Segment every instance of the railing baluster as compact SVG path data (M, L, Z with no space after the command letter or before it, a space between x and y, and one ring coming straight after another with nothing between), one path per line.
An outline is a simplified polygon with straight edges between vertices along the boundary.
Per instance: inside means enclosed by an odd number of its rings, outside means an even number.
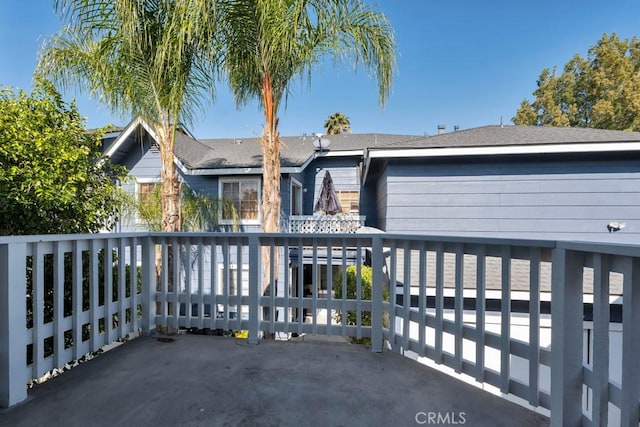
M391 244L388 269L387 274L389 274L390 299L389 308L389 333L391 341L392 350L398 352L399 350L397 342L398 338L396 332L396 324L397 288L396 290L397 282L396 276L397 268L396 262L397 256L397 247L396 242L394 239Z
M383 254L382 241L380 237L374 237L372 240L372 300L371 323L371 350L374 352L383 352L383 270Z
M455 342L454 349L455 371L458 373L462 372L463 348L463 331L464 287L464 279L463 275L464 269L464 247L460 244L456 245L455 258L455 302L454 306L455 316Z
M284 268L284 280L283 287L284 291L283 295L284 299L284 332L288 334L290 326L290 298L292 297L291 288L291 283L290 270L289 266L291 265L290 258L289 239L285 238L283 249L283 259L282 264Z
M346 259L346 255L347 251L346 244L346 240L342 238L342 248L341 248L343 256L342 257L342 293L341 297L342 303L342 332L343 336L347 336L346 328L347 322L347 311L346 307L347 293L347 275L346 266L347 268Z
M90 287L90 301L91 323L90 329L91 337L91 351L95 352L101 347L99 325L100 318L99 317L99 252L98 240L91 240L90 259L90 271L91 275L89 289Z
M535 407L539 405L539 390L538 380L539 376L540 332L540 259L541 257L539 248L531 248L530 253L530 271L529 294L529 347L528 351L529 371L528 375L529 391L529 396L528 400L531 405Z
M275 243L273 239L269 239L269 306L270 304L269 311L270 315L269 324L269 332L275 335L275 325L277 310L275 299L277 291L276 278L277 278L276 263L276 258Z
M174 328L173 332L177 333L179 328L180 306L179 295L181 290L179 277L180 275L180 259L181 245L177 237L173 237L170 242L171 246L171 262L172 268L171 287L172 317L173 322L172 323Z
M315 238L313 238L312 243L313 248L312 251L312 296L312 331L313 335L317 335L317 299L319 290L318 281L318 240Z
M593 375L592 421L593 425L606 425L608 421L609 383L609 334L610 322L609 287L610 264L608 255L594 254L593 267L594 280L593 331L593 361L592 365Z
M138 306L139 302L138 297L138 267L137 263L138 259L138 238L133 236L131 240L130 257L130 289L131 301L130 305L132 323L131 328L132 332L137 333L139 332L140 324L138 317Z
M622 380L621 425L637 425L640 417L639 405L640 393L640 369L638 369L638 356L640 352L640 259L636 258L626 258L624 262L623 279L623 302L622 315L623 319L622 358Z
M83 276L82 253L79 241L75 240L72 246L72 280L73 322L73 358L76 360L83 356L84 352L80 350L83 348L82 338L82 324L81 319L83 311Z
M27 370L25 364L25 354L27 342L25 293L26 289L26 269L27 243L11 243L7 244L0 244L0 406L9 407L27 399ZM38 308L34 306L34 312Z
M211 264L210 268L211 284L209 292L210 296L211 305L209 309L211 314L211 329L217 328L218 310L218 285L219 287L217 270L218 266L218 246L215 239L213 239L210 246L211 254ZM249 282L249 286L251 286L251 282Z
M361 253L362 247L359 239L358 240L356 250L356 338L361 340L362 336L362 318L363 314L362 307L362 270Z
M403 302L404 308L403 331L403 348L405 352L410 349L410 330L411 292L411 252L408 240L403 240Z
M44 373L44 339L46 338L43 330L44 320L44 256L42 248L43 243L33 243L34 248L32 259L32 301L33 345L33 376L37 378Z
M476 254L477 258L476 263L477 267L476 272L476 300L475 304L476 310L476 339L475 337L476 353L475 361L476 367L476 373L475 377L478 382L484 382L485 378L485 316L485 295L486 279L485 275L486 265L486 246L481 244Z
M552 319L551 376L551 426L573 426L581 424L582 414L583 326L583 261L582 254L557 247L552 254L552 299L551 303Z
M126 243L124 238L119 238L118 241L118 315L118 334L119 338L123 338L128 330L128 326L126 320L125 303L127 302L126 291L126 267L125 263L126 259L125 255L126 249L125 243Z
M261 275L260 250L260 242L258 236L252 234L249 238L249 325L248 342L255 345L259 344L260 320L260 305L259 301L262 293L262 288L260 279Z
M327 264L326 268L327 276L327 284L326 307L326 320L327 318L326 326L327 334L331 336L332 316L332 309L333 301L332 297L333 287L333 278L332 263L333 253L332 244L331 240L328 240L326 249L327 255Z
M435 356L434 361L439 364L442 363L443 357L443 322L444 300L444 250L443 246L440 242L436 247L436 270L435 315L436 319L435 326Z
M53 261L53 271L54 311L54 367L61 367L65 362L63 355L65 345L64 322L64 246L63 242L55 242L54 246Z
M104 324L105 332L103 336L102 345L106 345L109 344L115 340L113 333L113 308L112 304L113 298L113 256L112 252L113 248L113 239L106 239L105 241L103 270L104 276Z
M206 251L205 250L205 245L202 237L200 237L197 242L198 260L197 279L198 285L197 306L197 328L202 330L205 326L204 324L205 310L204 287L204 271L205 265L204 260Z
M155 328L156 318L156 279L157 275L156 270L156 246L152 237L145 237L142 241L142 257L141 261L142 267L142 317L141 321L143 334L149 335ZM166 327L166 314L164 314L165 323L162 324ZM162 313L166 313L166 309L162 309ZM166 298L166 291L163 296Z
M184 277L184 296L185 318L181 320L180 325L189 328L192 326L192 307L193 307L191 287L191 272L192 250L191 239L186 237L184 244ZM179 253L183 251L180 249ZM182 289L178 288L182 291Z
M501 266L502 271L501 278L501 324L500 345L501 349L500 370L500 388L502 393L509 393L510 371L510 321L511 303L510 288L511 264L510 247L505 245L502 249Z
M298 253L297 266L297 278L296 280L297 284L296 288L297 304L297 315L296 321L298 322L296 330L298 334L302 334L303 332L304 315L303 302L304 291L303 282L303 270L304 248L302 239L298 237L297 242L297 249Z
M418 293L418 310L419 316L418 329L418 337L419 345L418 352L419 356L424 357L425 355L426 339L426 303L427 297L426 293L427 283L427 259L426 242L422 242L418 250L419 260L419 265L418 269L419 273L418 286L419 286Z

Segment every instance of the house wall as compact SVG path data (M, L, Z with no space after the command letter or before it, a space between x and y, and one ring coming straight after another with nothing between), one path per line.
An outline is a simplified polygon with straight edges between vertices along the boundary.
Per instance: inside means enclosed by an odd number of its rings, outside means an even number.
M336 191L360 191L360 182L357 162L361 159L353 157L327 157L317 159L306 168L304 179L304 186L307 190L303 197L303 208L304 214L309 215L313 214L313 208L320 194L323 180L327 170L330 172ZM362 206L362 197L360 203Z
M420 234L464 235L551 239L628 242L637 242L640 237L640 159L578 159L559 158L540 162L528 159L506 162L493 161L422 163L414 161L393 161L386 167L386 179L380 179L378 192L379 212L382 216L386 206L384 229L389 232ZM609 233L605 226L611 221L625 222L627 227L618 233Z

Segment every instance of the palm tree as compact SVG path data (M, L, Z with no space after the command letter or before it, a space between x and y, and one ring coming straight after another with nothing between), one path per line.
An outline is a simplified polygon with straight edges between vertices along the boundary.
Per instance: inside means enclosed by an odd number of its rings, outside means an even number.
M222 31L225 47L224 67L238 106L258 98L266 121L259 141L262 151L262 180L261 227L264 232L278 232L280 228L281 201L280 190L280 140L278 130L278 113L283 97L296 77L309 78L313 67L327 56L332 56L334 60L352 59L354 66L362 64L378 79L379 103L383 105L389 92L395 64L395 40L391 26L385 15L357 0L229 0L220 3ZM272 260L269 248L265 247L262 252L263 270L263 293L267 292L271 283L270 276L279 270L277 252Z
M216 49L214 33L216 26L215 9L209 0L158 0L150 1L128 0L56 0L55 7L69 23L66 27L46 42L41 52L36 72L50 78L64 87L73 86L85 90L115 111L141 117L151 126L159 145L161 158L162 204L162 230L177 231L181 229L180 204L180 186L174 162L174 146L176 129L181 122L190 123L202 103L205 92L213 95L212 78L216 63Z
M259 141L262 148L263 186L261 212L261 223L263 232L278 232L280 227L280 142L278 130L278 113L283 97L296 77L309 78L313 67L329 55L335 60L351 59L355 67L362 65L378 80L379 102L383 105L389 92L395 65L395 40L392 28L385 15L357 0L229 0L221 3L223 32L226 45L224 66L237 103L241 105L255 99L260 101L265 120L262 136Z
M336 112L330 116L325 122L324 126L326 135L337 135L345 133L351 132L350 122L348 117L342 113Z

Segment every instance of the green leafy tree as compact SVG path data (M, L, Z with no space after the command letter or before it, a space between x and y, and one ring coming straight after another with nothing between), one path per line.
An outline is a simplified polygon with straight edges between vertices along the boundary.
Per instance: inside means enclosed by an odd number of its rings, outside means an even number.
M120 188L115 181L125 179L126 171L102 158L100 148L102 131L88 132L75 104L67 104L49 82L39 81L31 94L6 88L0 88L0 199L0 235L88 233L110 228L118 218L122 201Z
M616 34L604 35L596 45L589 49L587 59L577 54L564 66L562 74L558 75L556 70L544 69L538 79L533 101L524 100L512 120L516 125L538 125L583 127L640 131L640 41L636 38L621 40Z
M56 7L69 24L46 43L42 49L37 71L65 87L72 86L85 90L115 111L141 117L150 124L160 147L162 192L162 230L177 231L181 229L180 206L180 185L174 162L175 133L179 124L191 122L204 101L204 93L213 96L213 78L217 52L214 35L217 24L213 2L205 0L162 0L150 1L128 0L55 0Z
M351 132L350 120L344 113L336 112L330 116L325 122L324 126L326 135L337 135Z

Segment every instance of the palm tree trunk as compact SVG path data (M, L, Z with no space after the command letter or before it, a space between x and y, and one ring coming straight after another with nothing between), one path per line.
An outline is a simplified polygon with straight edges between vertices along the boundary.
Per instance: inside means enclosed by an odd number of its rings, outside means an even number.
M264 110L266 122L261 140L263 174L261 211L262 215L261 222L263 232L280 232L280 212L281 208L280 191L280 142L277 127L277 118L271 83L268 72L263 81L263 88L262 93ZM271 260L269 247L264 247L262 251L263 277L263 295L268 295L271 286L274 286L272 292L276 292L276 284L279 267L278 251L274 252L274 259ZM271 283L271 261L273 261L274 283ZM270 312L266 311L262 314L266 319L270 319Z
M180 204L180 184L174 161L175 131L170 124L166 123L162 126L158 126L156 131L159 141L161 161L161 178L162 230L166 232L173 232L180 231L181 227Z
M161 194L162 216L162 230L165 232L176 232L181 230L180 201L180 184L174 162L175 130L170 124L167 119L162 125L156 126L156 132L160 148L161 166ZM179 248L172 245L167 245L167 258L164 263L165 267L164 272L167 276L168 292L174 292L179 283L174 283L174 265L173 258L180 253ZM157 246L156 257L156 266L158 278L157 283L162 283L161 276L163 272L162 251ZM177 315L179 307L172 304L167 305L167 315ZM167 328L166 333L174 332Z

